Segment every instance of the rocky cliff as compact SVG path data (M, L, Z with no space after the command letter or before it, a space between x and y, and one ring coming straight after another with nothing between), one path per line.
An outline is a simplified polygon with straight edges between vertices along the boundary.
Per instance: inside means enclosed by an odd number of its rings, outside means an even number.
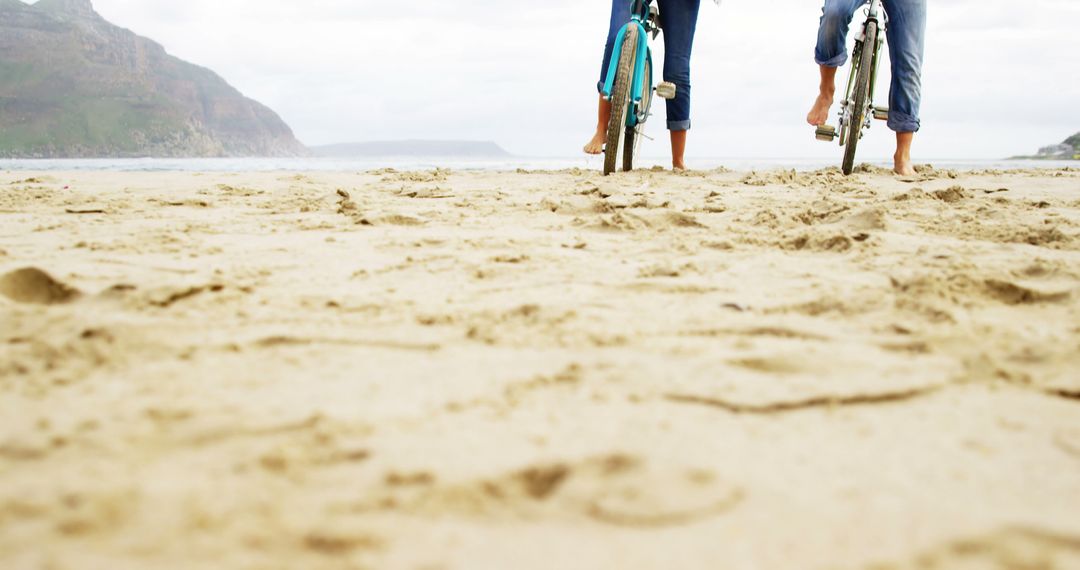
M168 55L161 45L107 22L95 12L90 0L41 0L30 6L18 0L0 0L0 157L136 157L294 156L307 153L288 127L272 110L242 95L214 72Z
M1080 133L1078 133L1058 144L1040 148L1037 155L1032 158L1063 160L1080 159Z
M1073 147L1077 152L1080 152L1080 131L1072 136L1065 140L1063 144L1066 144Z

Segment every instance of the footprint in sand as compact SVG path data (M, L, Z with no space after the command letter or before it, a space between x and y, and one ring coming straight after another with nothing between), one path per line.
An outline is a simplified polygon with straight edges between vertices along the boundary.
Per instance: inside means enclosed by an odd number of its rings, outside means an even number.
M609 481L595 490L593 498L589 502L588 515L595 520L613 525L631 527L660 527L682 525L717 516L737 506L744 499L744 491L740 488L721 483L713 472L702 470L688 469L676 470L642 465L622 476L611 477Z
M963 201L969 198L970 196L967 190L960 186L953 186L946 189L938 190L932 193L933 197L943 202L951 204Z
M573 463L565 462L534 465L491 478L453 484L442 484L434 474L424 473L419 476L387 475L385 489L357 509L401 511L418 516L448 515L504 518L546 519L583 516L601 523L629 527L662 527L682 525L721 515L738 505L744 497L743 489L723 482L710 471L657 463L649 464L636 457L614 454Z
M50 305L66 303L74 300L82 294L78 290L53 278L52 276L38 268L29 267L10 272L0 277L0 293L14 301L20 303Z
M1059 285L1056 289L1039 284L1016 281L995 279L985 279L984 283L986 294L992 298L1008 305L1016 305L1050 303L1058 303L1070 300L1072 295L1072 291Z
M1007 570L1012 569L1060 569L1080 567L1080 537L1036 527L1012 526L979 536L960 538L941 544L934 548L916 555L910 561L874 564L873 568L888 568L898 570L936 568L974 568Z
M1080 429L1064 430L1057 432L1054 436L1054 442L1057 447L1066 453L1080 460Z
M854 232L863 231L884 231L889 229L889 219L885 209L879 206L874 206L857 210L853 213L835 222L837 226Z

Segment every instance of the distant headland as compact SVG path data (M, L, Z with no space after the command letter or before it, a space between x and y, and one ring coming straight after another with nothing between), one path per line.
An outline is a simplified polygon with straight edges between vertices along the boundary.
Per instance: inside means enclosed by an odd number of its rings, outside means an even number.
M1037 154L1029 156L1022 156L1012 157L1016 159L1051 160L1080 160L1080 131L1065 140L1061 143L1040 148Z

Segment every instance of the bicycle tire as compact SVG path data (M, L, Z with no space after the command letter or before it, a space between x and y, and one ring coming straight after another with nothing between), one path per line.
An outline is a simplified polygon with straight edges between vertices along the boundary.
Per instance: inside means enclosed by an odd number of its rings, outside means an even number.
M625 136L623 154L623 171L628 172L633 170L633 165L639 141L638 134L638 129L643 126L644 121L639 121L638 125L634 127L627 127ZM647 115L651 106L651 101L646 101L646 98L652 98L652 86L653 82L651 64L648 58L646 58L643 79L643 96L642 106L643 114Z
M625 127L622 158L622 170L625 172L629 172L633 170L634 147L635 141L637 135L635 127Z
M605 152L604 176L615 172L621 146L626 134L626 115L628 111L631 85L638 39L638 30L636 25L631 25L627 28L621 51L611 98L611 114L608 125Z
M849 124L845 126L847 130L844 158L842 168L844 174L849 175L853 172L857 147L861 134L869 101L869 85L877 39L877 23L872 21L867 24L866 31L859 58L855 88L852 95L852 111Z

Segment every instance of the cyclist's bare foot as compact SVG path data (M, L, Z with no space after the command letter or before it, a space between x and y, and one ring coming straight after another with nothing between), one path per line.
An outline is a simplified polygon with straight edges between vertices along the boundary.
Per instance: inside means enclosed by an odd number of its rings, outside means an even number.
M894 157L894 171L897 175L907 177L916 175L911 158L911 147L913 142L914 134L910 132L904 133L899 131L896 135L897 143L897 148Z
M683 130L681 131L670 131L671 146L672 154L672 166L674 171L682 171L686 170L685 162L684 158L688 131Z
M899 155L894 155L894 171L897 176L908 177L915 176L916 174L913 164L909 156L903 156Z
M598 130L592 139L584 147L584 153L592 155L598 155L602 153L606 139L606 132Z
M815 102L813 107L807 116L807 122L813 126L820 126L827 123L830 110L834 100L835 90L835 76L838 68L819 65L820 79L819 94Z
M583 149L586 154L595 155L600 155L603 151L607 136L607 127L611 113L611 103L600 96L598 106L598 120L595 134L591 141L586 144Z
M828 120L829 113L834 100L834 90L822 90L816 100L813 107L807 116L807 122L813 126L820 126L825 124Z

